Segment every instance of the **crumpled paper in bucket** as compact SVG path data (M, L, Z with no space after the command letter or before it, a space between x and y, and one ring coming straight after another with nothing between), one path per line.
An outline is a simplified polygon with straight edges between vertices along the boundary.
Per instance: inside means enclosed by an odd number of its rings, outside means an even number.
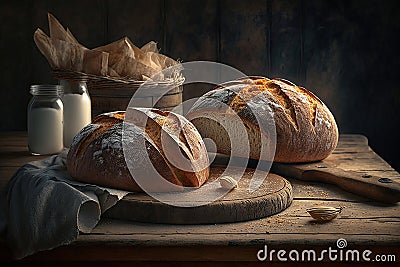
M107 76L117 78L121 78L139 80L149 80L152 76L166 68L179 64L180 63L158 52L157 44L153 41L149 42L140 49L136 46L126 37L106 45L92 49L87 48L78 42L69 29L65 29L57 19L52 14L48 13L48 20L50 32L50 36L47 36L39 27L34 34L34 40L39 50L46 58L52 69L59 70L70 70L100 76ZM157 74L157 80L164 79L163 75Z

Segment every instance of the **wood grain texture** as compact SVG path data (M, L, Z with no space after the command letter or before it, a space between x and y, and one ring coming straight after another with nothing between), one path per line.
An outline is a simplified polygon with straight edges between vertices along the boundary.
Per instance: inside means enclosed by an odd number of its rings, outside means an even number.
M368 142L367 138L360 136L342 136L339 144L334 153L324 160L319 162L302 164L273 164L272 171L285 177L291 177L310 182L309 181L331 183L345 190L379 201L390 203L395 203L399 201L400 195L400 177L391 171L383 172L376 169L384 170L391 167L372 151L368 146ZM378 181L381 179L390 179L392 183L382 183ZM357 164L354 164L354 159L357 159Z
M165 19L166 38L167 40L165 53L174 58L185 62L206 60L213 61L217 60L217 44L218 40L217 23L217 1L210 0L202 1L191 1L179 0L171 1L166 0Z
M268 45L269 40L266 34L269 30L267 14L267 5L266 1L262 0L251 1L247 2L238 0L230 1L221 0L221 38L220 45L221 51L220 58L222 63L227 64L238 69L247 75L255 75L268 76L268 58L269 54Z
M165 53L170 56L183 62L196 61L218 61L218 47L219 41L218 22L219 18L218 9L218 1L212 0L201 1L199 0L192 1L178 0L173 1L167 0L164 12L165 14ZM213 88L213 85L201 84L188 84L184 86L184 100L199 97ZM215 77L218 77L216 72Z
M302 8L300 0L294 1L272 1L270 6L271 10L271 46L270 50L271 56L271 71L268 78L280 77L289 80L299 85L303 83L300 75L302 64L302 19Z
M291 206L282 212L267 218L237 223L197 225L175 225L140 223L103 218L91 234L82 234L70 245L35 254L27 259L36 261L46 259L69 261L74 260L97 261L101 260L148 261L160 260L171 261L199 260L218 261L256 261L256 252L266 244L272 249L315 249L319 251L335 245L338 238L345 238L352 249L369 249L377 253L396 254L400 253L398 245L400 241L400 204L391 205L375 202L341 190L332 185L289 179L293 187L294 200ZM368 146L368 138L360 135L341 135L338 147L328 159L337 164L340 168L385 176L400 180L400 174L394 170ZM16 163L24 164L31 158L21 154L18 160L8 152L26 150L26 133L0 133L0 151L1 159L0 174L7 173L17 169ZM342 212L337 219L327 223L318 223L307 214L306 209L315 206L323 206L344 207ZM9 259L9 250L0 243L0 259ZM10 177L0 175L0 185L5 184Z
M134 102L131 103L131 100L134 93L131 89L125 90L119 90L118 93L113 92L113 88L106 91L93 93L91 94L91 98L92 112L94 116L102 113L116 111L125 111L129 105L137 107L152 107L157 108L163 110L167 110L174 108L182 103L182 87L177 87L164 94L161 98L158 96L154 96L154 89L152 94L141 94L142 97L135 96Z
M350 104L345 100L352 97L352 91L348 88L346 89L341 83L344 74L353 75L353 71L344 72L344 65L342 52L350 40L345 40L345 33L347 29L344 28L346 23L342 21L344 18L342 11L344 10L344 2L338 1L328 4L327 2L315 1L303 1L303 7L304 13L303 18L304 30L303 34L304 50L303 58L305 75L305 80L303 85L308 89L320 97L331 110L338 122L340 131L346 131L343 127L343 121L346 114L343 107ZM354 99L351 105L356 105L360 99ZM357 115L361 116L363 114L359 113Z
M29 1L25 0L18 3L1 2L2 37L1 48L3 76L1 113L13 114L2 119L0 131L26 130L26 105L30 97L28 90L30 84L56 82L49 74L49 66L34 44L32 36L35 29L41 27L47 30L46 12L53 12L76 36L83 44L94 47L127 35L140 45L152 40L157 41L162 52L184 61L206 59L226 63L250 75L276 76L288 78L318 95L328 106L336 117L341 133L361 133L369 136L373 148L399 171L400 165L398 154L400 144L397 140L397 134L400 130L400 117L389 115L397 113L400 105L400 94L397 86L400 66L400 39L398 35L400 28L400 6L397 0L371 1L353 0L322 1L314 0L259 0L248 2L236 0L194 1L170 0L107 0L55 1L45 0ZM183 95L185 100L210 90L213 86L189 85Z
M292 188L289 182L277 175L265 173L265 177L260 187L253 192L249 192L249 185L254 173L253 169L246 169L244 175L240 178L238 188L232 190L216 201L202 206L194 207L182 207L172 206L161 202L143 193L129 195L124 198L104 214L106 217L143 222L177 224L208 224L233 222L253 220L273 215L287 208L292 203ZM210 181L215 181L224 172L225 168L215 166L210 168ZM183 195L182 203L191 203L189 200L199 194L195 191ZM219 190L222 188L210 189Z
M164 45L163 35L164 27L163 15L164 1L162 0L134 1L124 0L107 0L106 3L107 29L107 38L106 42L110 42L115 41L125 36L129 37L135 45L140 47L152 40L158 43L158 48L163 49Z
M398 169L400 165L396 154L400 146L392 133L398 132L400 123L388 117L395 112L394 108L399 106L399 96L395 80L398 75L392 70L399 69L399 51L400 40L394 33L400 29L400 18L393 14L399 10L399 5L394 1L386 1L384 5L379 1L339 1L331 2L310 0L312 1L303 1L304 19L304 56L305 86L315 93L328 105L338 121L339 128L342 133L351 132L358 132L368 135L371 140L371 146L379 152L385 151L384 156Z
M378 176L371 174L367 174L360 172L345 170L329 165L324 161L310 164L274 164L272 168L273 172L286 177L291 177L309 182L317 182L330 183L335 185L346 191L377 201L385 203L395 203L400 202L400 184L392 179L386 177ZM387 183L381 182L381 180L387 180Z
M31 46L33 43L31 28L31 20L29 14L32 7L31 1L11 2L3 2L0 5L0 34L1 38L0 45L0 55L1 59L0 63L1 75L2 79L1 82L0 97L1 101L0 110L1 114L15 114L12 116L8 115L3 118L0 125L0 129L15 129L27 127L26 113L26 109L29 99L29 88L31 81L31 70L30 66L32 61Z

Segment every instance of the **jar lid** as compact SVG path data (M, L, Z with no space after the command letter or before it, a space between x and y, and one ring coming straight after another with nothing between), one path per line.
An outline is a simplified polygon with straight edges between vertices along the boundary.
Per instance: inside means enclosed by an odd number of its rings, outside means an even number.
M30 89L30 93L33 95L52 96L62 96L64 90L62 85L48 85L45 84L41 85L31 85Z

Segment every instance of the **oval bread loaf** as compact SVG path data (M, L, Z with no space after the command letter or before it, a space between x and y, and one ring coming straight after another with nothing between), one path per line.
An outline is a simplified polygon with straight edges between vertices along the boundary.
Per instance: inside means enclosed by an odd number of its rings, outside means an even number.
M67 158L67 167L70 174L75 180L129 191L144 191L132 176L128 164L134 164L134 168L147 170L150 166L145 165L143 158L148 157L155 170L167 181L177 186L200 187L209 177L209 162L206 149L200 135L192 124L183 117L174 113L155 109L130 109L130 113L116 112L102 114L94 118L93 122L85 127L73 140ZM152 177L134 177L150 182L150 188L146 186L146 191L161 192L175 190L176 186L168 186L167 183L151 182ZM175 155L183 155L184 161Z
M196 127L203 138L211 138L216 144L218 152L231 155L231 145L239 146L243 144L231 144L227 131L236 131L238 126L231 115L232 111L238 116L246 128L251 151L247 156L239 149L237 154L232 156L260 159L268 158L260 154L261 140L269 138L267 133L260 129L260 120L267 119L266 112L271 113L276 128L276 148L274 161L288 163L317 161L326 158L336 147L338 140L338 129L334 117L325 104L313 94L307 90L283 79L270 79L262 77L252 77L226 83L203 95L194 105L186 116ZM228 122L229 129L225 129L221 125L221 121ZM256 119L258 113L259 120Z

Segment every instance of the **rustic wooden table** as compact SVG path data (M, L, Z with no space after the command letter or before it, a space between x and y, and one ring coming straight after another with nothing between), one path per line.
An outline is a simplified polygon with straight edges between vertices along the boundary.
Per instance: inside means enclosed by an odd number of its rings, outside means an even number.
M25 261L45 260L108 261L140 261L154 264L160 261L178 262L191 261L214 261L221 265L225 260L231 266L238 262L251 264L257 262L257 252L267 244L269 250L284 249L288 252L293 249L313 249L319 252L330 247L337 249L336 241L340 238L347 240L347 249L370 249L372 253L370 258L378 254L390 256L395 255L397 261L400 261L400 204L388 205L375 202L341 190L332 185L316 183L307 183L288 178L294 189L294 201L288 209L276 215L258 220L236 223L204 225L172 225L139 223L103 218L91 234L81 234L77 240L69 245L60 247L51 251L41 252L29 257ZM392 168L369 147L367 138L361 135L341 135L338 147L327 160L341 168L385 177L400 181L400 174ZM32 156L28 154L26 133L21 132L0 133L0 188L4 187L15 171L24 163L45 157ZM337 219L327 223L318 223L308 216L305 209L315 205L341 206L345 208ZM0 260L8 260L10 252L4 244L0 245Z

